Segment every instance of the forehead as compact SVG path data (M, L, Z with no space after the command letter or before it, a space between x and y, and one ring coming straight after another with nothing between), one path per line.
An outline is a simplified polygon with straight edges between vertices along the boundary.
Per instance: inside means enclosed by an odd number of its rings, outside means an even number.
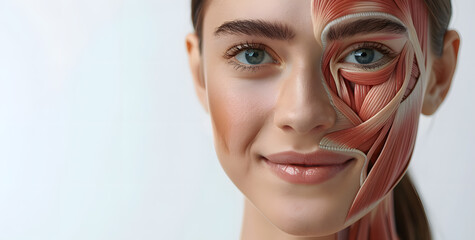
M208 2L203 21L205 26L215 25L227 21L238 19L256 19L256 18L282 22L288 21L293 25L304 27L308 27L311 22L313 15L313 23L315 28L322 28L331 21L349 14L364 12L381 12L393 15L401 19L404 17L400 7L401 3L393 0L295 0L241 0L237 1L233 0L208 0Z
M336 18L349 14L361 12L366 12L371 11L388 13L400 17L402 13L400 8L401 4L404 0L400 1L394 0L312 0L313 9L319 18L329 20ZM420 1L418 0L409 0L412 1Z
M372 12L376 12L388 14L394 16L399 19L404 19L404 15L400 8L400 4L393 0L372 0L374 1L362 0L312 0L312 8L314 25L315 32L321 32L326 25L333 20L338 19L351 14L365 13Z
M251 0L209 0L203 21L205 27L212 27L212 30L224 22L239 19L261 19L272 22L281 22L290 25L307 27L312 25L310 8L311 4L311 0Z

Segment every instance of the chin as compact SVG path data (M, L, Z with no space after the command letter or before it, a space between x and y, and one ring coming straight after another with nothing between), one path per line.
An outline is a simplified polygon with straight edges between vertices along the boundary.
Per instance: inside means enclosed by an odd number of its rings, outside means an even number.
M282 231L290 235L304 237L322 237L334 234L340 231L345 228L343 223L334 223L334 220L328 219L325 221L318 219L307 218L303 219L288 219L284 217L283 219L277 219L272 222L272 224Z
M346 227L345 220L351 203L343 203L336 201L329 201L329 199L302 199L298 200L294 199L281 200L269 204L269 202L260 208L261 213L276 227L287 234L296 236L317 237L321 237L330 235L342 230Z

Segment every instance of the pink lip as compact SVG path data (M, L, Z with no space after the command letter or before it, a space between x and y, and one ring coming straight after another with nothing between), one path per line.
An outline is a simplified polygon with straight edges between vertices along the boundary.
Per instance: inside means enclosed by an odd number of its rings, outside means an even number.
M353 159L352 157L323 150L318 150L314 152L305 154L289 151L269 155L265 157L265 161L273 172L282 179L292 183L303 184L315 184L322 183L330 179L350 165Z

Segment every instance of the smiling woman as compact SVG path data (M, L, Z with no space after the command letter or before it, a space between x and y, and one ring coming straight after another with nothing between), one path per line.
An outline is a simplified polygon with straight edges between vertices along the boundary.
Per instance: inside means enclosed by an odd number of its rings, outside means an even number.
M431 239L428 223L421 203L406 172L413 151L419 114L433 114L444 99L449 88L456 64L460 36L454 31L446 31L451 12L449 1L411 1L407 0L339 1L320 0L304 1L275 0L257 1L243 0L237 5L232 1L222 0L194 1L192 3L192 17L196 32L186 37L190 65L198 97L203 107L211 115L216 151L221 165L231 180L246 197L241 239Z

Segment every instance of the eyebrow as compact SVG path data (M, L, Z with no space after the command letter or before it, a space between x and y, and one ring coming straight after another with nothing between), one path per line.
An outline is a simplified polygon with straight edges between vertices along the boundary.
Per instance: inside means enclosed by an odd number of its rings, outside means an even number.
M232 20L224 23L215 30L214 35L218 37L222 35L244 35L264 37L271 39L280 40L290 40L296 35L292 28L284 24L277 22L269 22L262 20Z
M376 33L382 32L385 33L389 33L402 34L406 32L406 27L397 22L388 19L376 18L372 18L368 19L362 19L347 23L337 24L333 26L328 30L327 39L331 41L338 40L359 34Z

